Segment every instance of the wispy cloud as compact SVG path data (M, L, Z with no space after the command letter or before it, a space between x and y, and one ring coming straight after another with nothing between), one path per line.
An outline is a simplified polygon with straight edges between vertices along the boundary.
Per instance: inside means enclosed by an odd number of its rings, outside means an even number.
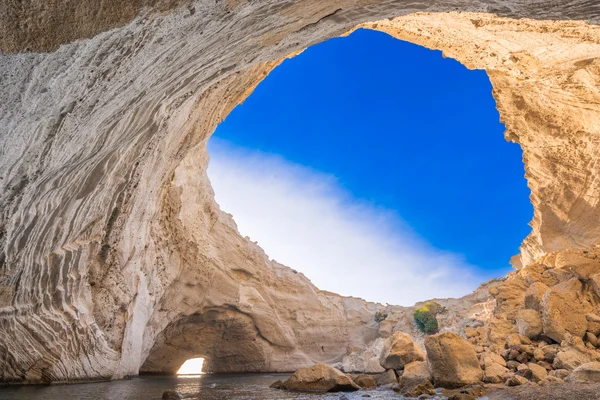
M208 171L218 202L223 210L233 215L241 234L257 241L270 257L305 274L317 287L344 295L355 296L371 301L401 305L411 305L418 301L439 297L455 297L467 294L481 283L474 266L468 264L461 255L440 251L413 232L396 213L354 197L340 186L335 177L290 162L279 156L240 148L213 136L209 144L211 159Z

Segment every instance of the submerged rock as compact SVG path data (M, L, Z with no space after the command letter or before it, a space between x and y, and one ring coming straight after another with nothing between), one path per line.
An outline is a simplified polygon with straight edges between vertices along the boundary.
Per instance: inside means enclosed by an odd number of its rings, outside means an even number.
M275 389L285 389L284 383L280 380L277 380L277 381L270 385L269 387Z
M178 400L183 399L183 396L174 390L167 390L163 392L161 399L164 400Z
M350 377L339 370L323 363L319 363L309 367L299 369L286 381L283 384L283 388L290 391L309 392L324 392L355 391L361 389Z

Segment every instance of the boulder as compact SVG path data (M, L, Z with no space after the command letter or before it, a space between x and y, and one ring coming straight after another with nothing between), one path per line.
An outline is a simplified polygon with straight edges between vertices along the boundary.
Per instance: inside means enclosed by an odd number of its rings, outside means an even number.
M416 361L405 365L404 371L401 378L404 378L414 380L427 380L432 381L430 370L428 365L426 361Z
M505 383L506 386L518 386L524 384L528 382L528 379L524 378L523 376L515 375L508 378Z
M586 320L590 322L595 322L600 323L600 316L599 316L595 314L589 313L590 314L586 314Z
M544 293L548 290L548 286L541 282L534 282L526 291L524 297L524 304L526 309L530 309L538 311L540 310L540 304Z
M339 370L323 363L319 363L309 367L298 369L283 385L286 390L304 392L326 392L349 391L355 391L361 389L358 385L352 381L350 377Z
M591 258L586 254L576 250L569 250L560 252L556 255L555 268L567 271L575 275L582 280L589 280L591 276L592 276L600 271L600 260L593 258Z
M277 380L272 384L268 387L275 389L285 389L284 383L280 380Z
M531 378L534 382L538 382L545 378L548 374L546 368L543 367L534 363L528 363L527 365L530 370L531 370L532 374L531 373Z
M543 296L540 306L542 313L543 332L548 337L557 342L561 342L564 338L566 333L582 338L586 332L588 323L586 316L591 309L591 305L583 298L582 289L582 284L577 278L573 278L549 289Z
M536 348L533 355L536 361L541 361L545 360L545 354L542 348Z
M391 336L394 327L394 323L389 320L385 320L379 323L379 335L383 338L387 338Z
M444 392L444 395L448 396L448 400L475 400L484 396L486 392L485 386L480 385L475 385L471 386L465 387L459 389L453 390L448 390Z
M586 317L587 322L588 320L587 331L588 331L592 333L596 336L600 336L600 316L593 314L587 314Z
M505 381L504 376L510 371L506 367L506 362L504 358L494 353L489 353L489 352L482 355L481 363L484 370L484 376L483 381L486 383L500 383Z
M543 351L544 355L544 359L548 362L552 363L554 360L557 354L560 350L560 345L554 344L550 345L542 346L541 349Z
M574 369L570 375L568 376L567 381L577 383L600 383L600 362L591 362L589 363L583 364Z
M595 347L598 347L599 345L598 339L596 335L591 332L586 332L585 336L585 340L589 343Z
M565 369L571 371L584 364L595 361L599 361L598 352L586 348L581 338L567 335L567 338L561 343L561 347L554 360L553 365L554 369Z
M355 383L362 388L376 388L377 386L376 380L375 380L374 376L365 374L361 374L355 379L354 380Z
M396 370L403 369L406 364L416 361L425 361L425 356L422 350L417 345L409 334L400 331L399 330L386 339L381 356L380 363L383 368Z
M596 274L595 274L590 277L590 281L592 285L594 291L596 295L596 296L600 297L600 273Z
M511 360L506 363L509 370L516 371L516 370L520 364L518 361Z
M521 340L520 335L516 334L511 334L507 337L505 347L508 349L514 349L518 350L522 344Z
M517 313L516 320L516 324L519 331L519 334L527 337L531 339L537 339L541 335L543 331L543 327L542 320L538 312L534 310L526 309L522 309Z
M163 392L161 399L164 400L179 400L183 398L183 396L179 393L174 390L167 390Z
M465 335L467 339L468 339L479 336L479 332L475 329L471 327L466 327L465 330Z
M446 332L444 333L430 336L425 339L425 345L427 352L427 356L431 371L433 380L436 386L452 388L478 383L483 379L483 372L481 368L473 345L466 340L453 333Z
M389 369L384 372L377 375L376 376L375 378L377 386L381 386L390 385L398 383L398 379L396 374L394 370L390 369Z
M517 369L516 374L525 378L528 379L532 378L532 372L528 365L524 364L520 364Z
M400 378L399 383L393 386L393 390L397 392L406 397L413 398L423 395L431 396L435 395L435 390L433 386L430 381L424 380Z

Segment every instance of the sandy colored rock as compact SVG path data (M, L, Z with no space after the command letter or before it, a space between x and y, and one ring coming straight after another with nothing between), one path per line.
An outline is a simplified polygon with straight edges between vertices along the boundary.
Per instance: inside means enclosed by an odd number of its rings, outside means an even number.
M571 371L584 364L595 361L600 361L600 355L597 351L586 348L583 342L580 338L573 336L569 336L561 343L561 347L554 360L553 365L554 369L564 369Z
M508 386L517 386L525 384L529 382L528 379L522 376L518 375L514 375L506 380L505 385Z
M501 383L505 381L505 375L510 371L506 366L506 362L504 358L494 353L484 353L482 357L483 377L483 382L488 383Z
M376 376L376 382L377 386L381 386L390 385L398 383L398 378L394 370L389 369L384 372L377 375Z
M598 338L594 334L590 332L586 332L585 337L584 336L585 341L589 342L592 346L597 347L598 347Z
M596 258L592 255L586 252L585 253L579 250L562 251L557 255L554 262L555 268L567 271L573 274L581 280L588 281L594 275L600 273L600 259Z
M596 296L600 297L600 273L599 273L592 275L590 278L591 283Z
M373 388L377 387L377 384L374 376L370 375L362 374L355 379L354 380L355 383L362 388Z
M567 378L568 382L579 383L600 383L600 362L591 362L589 363L583 364L574 369L571 373Z
M531 378L533 382L538 382L545 378L547 375L547 370L543 367L534 363L528 363L527 365L530 370L531 370L532 374Z
M404 370L402 374L402 378L412 380L427 380L431 381L432 379L429 367L426 361L415 361L405 365Z
M430 396L435 395L435 391L433 386L429 380L415 380L400 378L399 383L393 386L393 390L397 392L406 397L415 398L424 395Z
M421 349L417 345L409 334L399 331L393 333L390 337L386 339L381 356L380 364L383 368L396 370L403 369L405 365L417 361L425 361L425 355Z
M531 339L536 339L541 335L543 331L543 327L542 320L538 312L534 310L526 309L522 309L517 314L516 322L519 332L519 334L527 337Z
M435 386L454 388L476 383L482 381L483 375L478 359L474 350L474 346L464 339L453 333L447 332L427 337L424 342L427 352L427 357L430 367L432 376Z
M585 316L591 310L591 306L583 297L583 288L581 282L575 277L552 288L545 293L540 306L542 311L543 332L546 336L560 343L564 339L566 332L582 339L586 331L588 323Z
M325 364L321 363L315 365L297 370L290 378L283 383L284 388L289 391L310 392L324 392L355 391L361 389L349 376L338 370Z
M525 308L533 310L540 311L540 304L544 294L548 290L548 286L541 282L537 281L530 286L525 293L524 302Z

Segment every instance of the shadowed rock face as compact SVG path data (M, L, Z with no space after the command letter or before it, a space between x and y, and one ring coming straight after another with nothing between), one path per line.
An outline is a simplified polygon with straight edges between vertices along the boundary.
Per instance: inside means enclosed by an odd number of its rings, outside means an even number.
M30 382L117 378L143 371L175 371L185 359L203 354L211 371L288 371L317 362L339 363L349 370L368 370L376 357L390 326L416 335L411 308L383 306L318 290L301 274L270 260L257 245L240 236L231 217L218 209L206 173L208 161L205 145L214 128L283 58L324 39L347 32L363 22L404 15L365 25L441 51L471 68L484 68L488 72L508 139L521 144L536 215L516 266L527 266L553 251L597 245L599 235L597 167L599 119L600 28L573 19L598 23L598 5L585 1L528 2L458 1L453 4L389 2L302 1L288 2L106 2L96 5L56 2L3 2L0 15L0 72L0 381ZM494 281L464 299L440 301L449 310L440 323L443 329L460 330L467 321L487 321L496 302L507 301L487 294L499 284ZM410 13L457 10L495 13L501 16L536 18L517 20L479 13ZM385 330L373 320L376 310L389 314ZM526 290L519 277L514 290ZM49 53L29 53L25 50L53 50Z

